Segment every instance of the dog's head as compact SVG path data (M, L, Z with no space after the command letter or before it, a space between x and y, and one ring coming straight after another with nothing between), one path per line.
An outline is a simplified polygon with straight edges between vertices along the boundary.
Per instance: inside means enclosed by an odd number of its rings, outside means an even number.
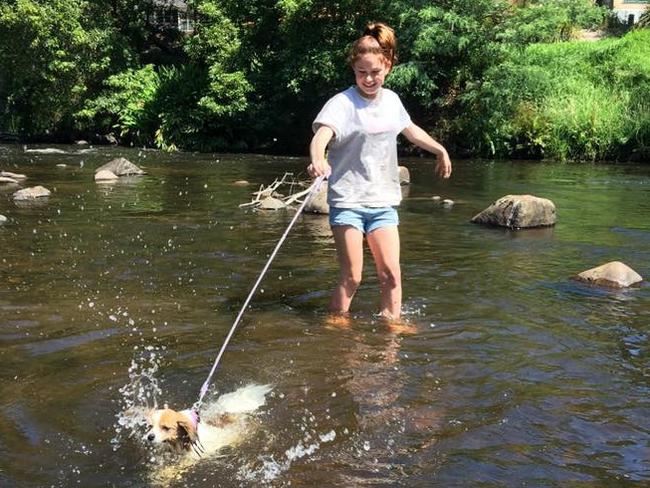
M147 417L151 427L146 436L147 440L156 445L167 445L175 451L187 451L191 449L196 450L199 443L197 430L198 422L198 417L195 412L189 411L178 412L167 407L163 409L152 410Z

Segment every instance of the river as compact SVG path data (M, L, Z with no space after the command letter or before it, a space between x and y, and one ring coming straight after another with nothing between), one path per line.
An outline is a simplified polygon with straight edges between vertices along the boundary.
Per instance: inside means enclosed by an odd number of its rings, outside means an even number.
M301 215L271 267L222 360L208 396L211 400L251 382L273 388L240 444L193 466L169 486L447 486L642 486L650 481L650 394L648 342L650 299L649 283L621 291L589 287L571 280L576 273L612 260L622 260L647 279L650 272L650 164L570 164L512 161L456 161L450 181L435 180L431 159L403 159L413 178L400 208L405 319L415 334L397 333L376 316L380 294L370 258L349 324L332 324L324 310L338 270L325 216ZM108 147L56 146L58 154L30 153L17 146L0 146L0 169L28 175L24 186L43 185L53 192L44 202L19 206L10 198L15 188L0 184L0 213L9 219L0 229L0 485L9 487L150 486L153 455L136 430L122 424L127 407L154 400L184 409L192 404L240 307L292 215L291 211L264 212L241 209L252 191L289 171L303 177L307 159L250 155L174 153ZM476 226L469 219L502 195L528 193L553 200L559 220L554 228L514 231ZM93 182L94 169L120 155L146 169L147 175L102 185ZM446 209L432 199L433 194L456 201ZM252 182L248 188L232 185L241 178Z

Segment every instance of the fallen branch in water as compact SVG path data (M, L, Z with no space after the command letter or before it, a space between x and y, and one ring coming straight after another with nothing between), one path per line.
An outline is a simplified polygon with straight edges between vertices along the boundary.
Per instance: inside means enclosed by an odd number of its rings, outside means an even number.
M310 190L310 186L309 182L298 181L294 177L293 173L286 172L280 179L276 179L268 186L261 185L258 191L252 193L253 197L251 201L239 205L240 208L277 209L288 207L295 203L302 203L301 198L308 194ZM294 192L296 188L302 189L306 187L306 189ZM288 196L284 196L285 192Z

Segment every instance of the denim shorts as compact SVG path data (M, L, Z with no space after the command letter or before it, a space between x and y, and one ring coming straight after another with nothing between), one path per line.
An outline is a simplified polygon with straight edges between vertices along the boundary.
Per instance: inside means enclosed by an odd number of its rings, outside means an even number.
M330 207L329 221L331 226L353 226L364 234L368 234L377 229L383 227L399 225L399 219L397 211L395 207L376 207L340 208Z

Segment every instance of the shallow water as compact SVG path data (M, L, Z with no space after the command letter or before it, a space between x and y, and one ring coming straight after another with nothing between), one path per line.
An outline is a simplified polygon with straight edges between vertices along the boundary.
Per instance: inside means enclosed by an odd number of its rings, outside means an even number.
M523 486L640 486L650 482L650 423L648 345L650 285L617 292L587 287L570 280L571 275L610 260L622 260L646 277L650 276L650 166L457 161L451 181L434 181L430 159L405 160L414 180L400 209L406 320L418 331L412 335L394 334L375 315L379 291L370 260L349 328L330 327L324 312L337 271L332 240L324 217L302 216L272 266L221 363L209 394L211 399L249 383L271 384L274 389L244 444L215 460L204 460L172 486ZM305 159L233 155L177 154L110 148L81 152L79 147L63 146L64 154L29 154L14 146L0 146L0 169L28 174L27 185L43 184L54 193L38 205L15 205L10 197L15 188L0 186L0 213L10 220L0 227L0 486L148 486L148 451L117 424L121 412L140 395L186 409L195 400L217 352L247 294L293 214L254 212L239 209L259 183L267 184L285 171L303 172ZM515 232L474 226L468 220L498 197L513 193L530 193L554 200L560 216L556 228ZM103 186L93 183L94 168L119 155L147 169L149 175ZM433 194L457 201L447 210L430 200ZM254 183L246 189L230 184L240 178Z

